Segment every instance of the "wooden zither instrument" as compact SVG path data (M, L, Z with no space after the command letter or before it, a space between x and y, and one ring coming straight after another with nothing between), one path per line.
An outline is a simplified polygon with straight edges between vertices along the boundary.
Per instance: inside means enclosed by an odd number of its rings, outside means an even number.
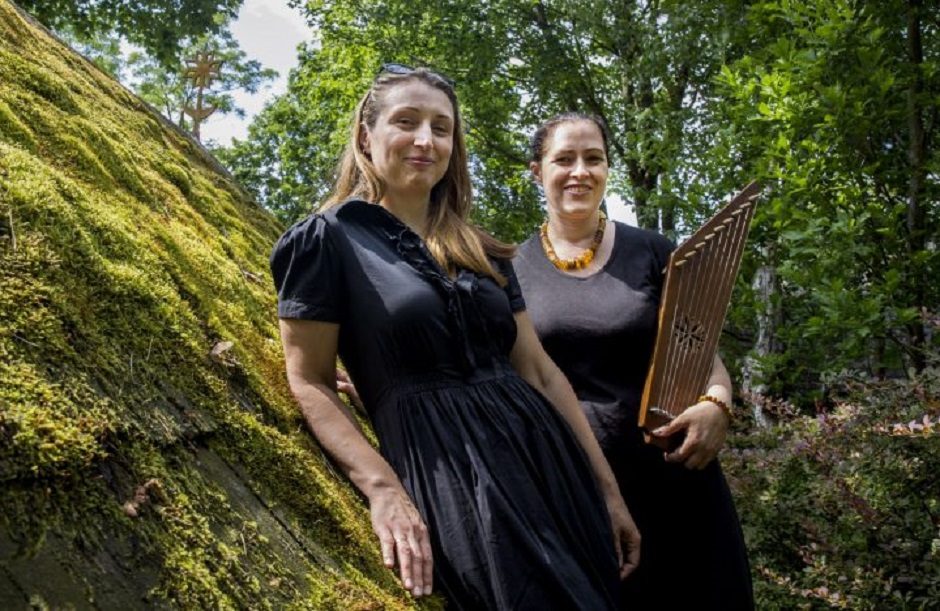
M640 406L639 424L646 432L647 441L665 449L675 448L677 440L653 437L649 432L667 423L695 403L702 394L712 369L718 343L760 188L756 182L752 182L670 255L660 306L657 339Z

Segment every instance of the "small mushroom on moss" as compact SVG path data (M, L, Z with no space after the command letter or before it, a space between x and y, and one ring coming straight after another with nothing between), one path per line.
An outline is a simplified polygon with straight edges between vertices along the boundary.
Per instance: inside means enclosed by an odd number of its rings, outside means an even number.
M161 483L158 479L153 478L142 484L136 487L132 499L128 500L122 507L125 514L135 518L139 516L141 508L151 502L160 503L164 503L167 499Z
M220 341L215 344L211 350L210 355L213 359L218 360L224 360L223 355L233 347L234 343L230 341Z

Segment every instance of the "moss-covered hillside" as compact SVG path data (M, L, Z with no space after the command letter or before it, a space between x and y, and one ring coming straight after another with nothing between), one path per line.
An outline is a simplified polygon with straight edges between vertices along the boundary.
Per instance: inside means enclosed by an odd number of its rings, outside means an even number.
M391 573L382 567L364 506L345 481L334 473L304 431L284 381L267 255L280 230L273 218L253 204L199 146L167 124L138 99L22 15L6 0L0 0L0 608L55 607L124 609L145 607L394 609L411 606Z

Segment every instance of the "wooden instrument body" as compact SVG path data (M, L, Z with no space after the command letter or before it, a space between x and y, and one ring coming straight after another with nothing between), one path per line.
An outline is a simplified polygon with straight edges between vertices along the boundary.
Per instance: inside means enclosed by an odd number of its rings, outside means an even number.
M694 403L703 392L712 369L719 339L742 255L760 186L753 181L670 255L659 311L657 338L641 401L639 423L648 442L667 450L676 448L682 439L656 437L648 433L672 420Z

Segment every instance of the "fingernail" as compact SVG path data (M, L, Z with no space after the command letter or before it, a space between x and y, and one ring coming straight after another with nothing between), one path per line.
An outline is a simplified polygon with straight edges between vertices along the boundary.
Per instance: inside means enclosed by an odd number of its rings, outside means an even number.
M653 432L654 435L662 435L665 430L665 427L660 427L656 429Z

